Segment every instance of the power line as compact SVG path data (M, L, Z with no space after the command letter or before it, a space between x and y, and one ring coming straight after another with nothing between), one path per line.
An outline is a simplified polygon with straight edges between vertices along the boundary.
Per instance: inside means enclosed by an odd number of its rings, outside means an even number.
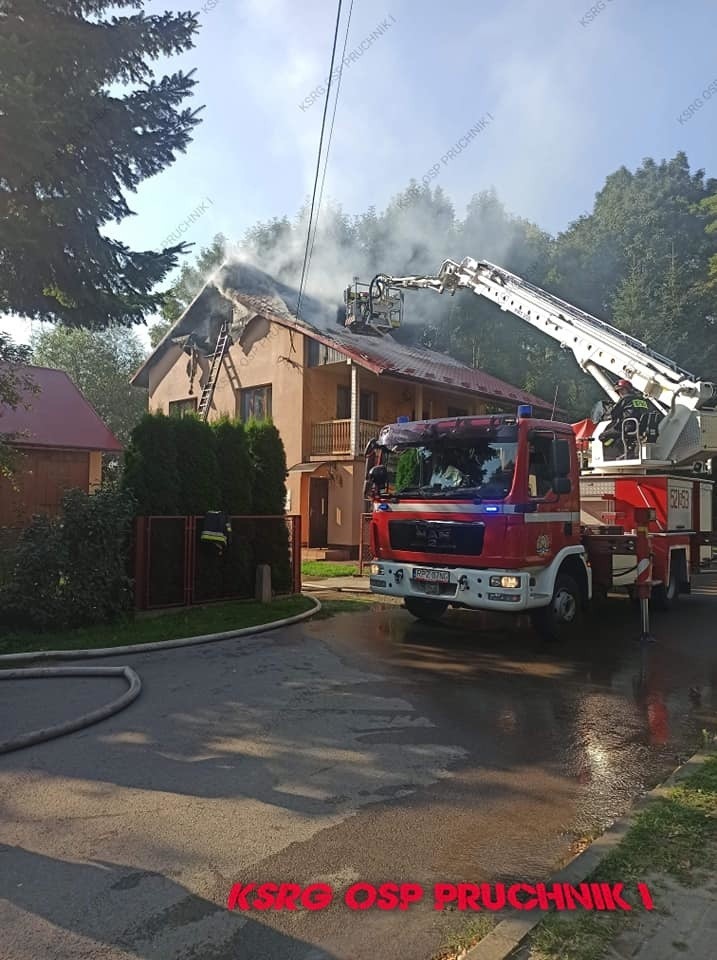
M339 72L338 80L332 115L331 123L324 162L324 166L323 171L315 221L313 238L311 242L307 265L307 277L310 270L311 261L316 240L321 207L332 140L335 121L345 58L354 0L351 0L347 21L342 54L342 66Z
M328 107L339 29L342 5L342 0L338 0L337 14L332 49L331 63L323 112L316 168L305 248L296 312L298 320L304 288L311 238L311 233L316 196L321 166L321 159L323 147L323 143Z

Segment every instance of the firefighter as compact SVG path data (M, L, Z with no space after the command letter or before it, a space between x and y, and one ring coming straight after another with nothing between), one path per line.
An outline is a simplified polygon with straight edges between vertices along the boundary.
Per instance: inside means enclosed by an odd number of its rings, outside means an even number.
M639 439L640 429L643 420L650 412L651 408L645 397L628 380L620 379L616 385L616 389L619 399L612 410L610 423L601 436L603 448L618 456L620 452L625 453L623 441L623 425L630 419L637 421L637 427L633 434L627 434L634 437L635 442Z

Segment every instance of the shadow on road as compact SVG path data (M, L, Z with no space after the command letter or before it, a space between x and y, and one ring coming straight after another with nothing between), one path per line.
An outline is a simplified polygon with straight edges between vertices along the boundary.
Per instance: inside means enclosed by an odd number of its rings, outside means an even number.
M92 947L111 946L138 960L198 960L196 941L204 933L200 960L253 960L260 956L285 960L336 960L330 953L196 895L183 886L158 873L135 869L126 865L99 860L81 863L47 857L22 847L0 844L0 901L48 922L53 927L32 925L31 942L15 943L6 941L10 931L8 909L0 902L3 932L3 956L34 958L41 956L79 957L77 937L81 938L82 956L96 955L83 952ZM62 931L75 935L65 939Z

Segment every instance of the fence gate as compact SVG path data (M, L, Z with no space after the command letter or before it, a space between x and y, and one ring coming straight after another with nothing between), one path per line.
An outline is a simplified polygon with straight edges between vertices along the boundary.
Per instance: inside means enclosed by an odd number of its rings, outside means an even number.
M257 565L266 563L272 567L272 589L276 594L301 593L301 519L299 515L277 516L231 516L232 533L229 544L221 550L214 544L201 541L204 516L140 517L136 519L134 554L135 607L142 610L176 607L254 597Z

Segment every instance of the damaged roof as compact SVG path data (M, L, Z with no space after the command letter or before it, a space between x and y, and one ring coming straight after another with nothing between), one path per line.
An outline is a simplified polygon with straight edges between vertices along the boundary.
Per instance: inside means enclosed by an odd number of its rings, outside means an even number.
M123 447L65 371L43 367L29 366L19 368L19 373L28 375L38 389L37 393L23 390L21 402L15 409L5 406L0 407L0 434L6 435L12 445L110 452L121 452Z
M499 402L531 404L539 409L552 409L552 404L481 370L472 368L454 358L423 347L401 344L389 334L383 336L355 333L337 322L337 306L307 295L302 296L300 320L295 316L298 291L275 279L247 261L232 261L219 268L133 377L132 384L149 387L149 369L173 346L182 345L190 334L208 351L213 350L222 320L228 320L235 340L251 319L260 316L308 335L376 374L392 376L461 392L466 392Z

